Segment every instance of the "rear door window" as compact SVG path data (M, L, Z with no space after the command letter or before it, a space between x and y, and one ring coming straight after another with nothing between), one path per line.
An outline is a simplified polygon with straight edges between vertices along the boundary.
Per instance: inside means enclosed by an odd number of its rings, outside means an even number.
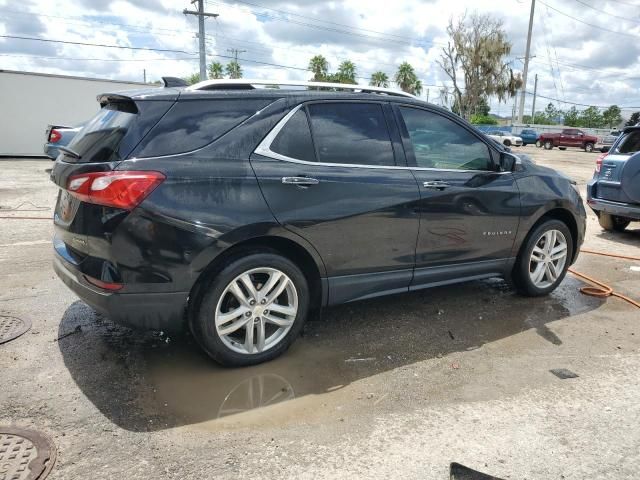
M312 162L316 160L310 129L306 113L304 108L300 109L290 118L271 144L270 149L274 152L293 159L302 160Z
M382 106L376 103L316 103L308 106L314 142L319 162L326 163L367 165L376 166L390 166L395 165L393 150Z
M146 157L170 155L191 151L201 148L217 139L273 101L272 99L239 99L220 99L210 100L206 99L178 101L142 141L133 154L137 157Z

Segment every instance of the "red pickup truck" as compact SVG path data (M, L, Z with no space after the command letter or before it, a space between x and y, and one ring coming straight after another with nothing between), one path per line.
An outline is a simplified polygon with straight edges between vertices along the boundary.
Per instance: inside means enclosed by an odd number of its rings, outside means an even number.
M597 141L597 137L588 135L578 129L565 129L560 133L546 133L541 134L538 140L543 147L548 150L552 149L554 147L559 147L563 149L567 147L578 147L588 152L592 152Z

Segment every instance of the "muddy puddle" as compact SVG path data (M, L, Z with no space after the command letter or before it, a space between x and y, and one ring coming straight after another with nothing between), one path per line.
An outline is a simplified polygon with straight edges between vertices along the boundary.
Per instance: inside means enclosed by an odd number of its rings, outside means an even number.
M60 333L72 331L80 324L82 331L58 342L68 369L83 393L107 416L120 426L132 430L154 430L180 426L234 420L262 411L271 412L283 405L294 406L306 400L305 408L312 409L333 394L358 381L411 364L479 348L483 345L533 328L545 340L557 345L563 342L547 327L550 322L575 316L601 306L601 300L578 294L581 283L573 278L567 278L558 290L548 297L535 299L519 297L502 281L492 280L378 299L326 309L306 325L304 334L284 356L266 364L238 369L223 368L208 359L188 336L167 338L161 335L131 332L96 316L80 301L70 307L61 323ZM415 381L426 382L430 379L420 378Z

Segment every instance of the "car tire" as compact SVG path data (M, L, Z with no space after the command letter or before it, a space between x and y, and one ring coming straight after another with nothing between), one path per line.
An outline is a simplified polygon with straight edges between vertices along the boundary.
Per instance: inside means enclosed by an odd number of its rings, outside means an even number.
M503 144L507 147L510 147L511 145L511 141L509 140L504 140Z
M623 217L612 215L607 213L601 212L598 216L598 220L600 225L604 230L609 231L614 231L621 232L625 230L631 221Z
M565 151L567 148L568 147L559 147L558 146L559 150Z
M538 148L542 148L543 145L541 141L540 140L536 140L535 145Z
M593 152L594 148L594 144L590 142L589 142L584 145L584 150L589 153Z
M549 294L562 282L573 257L573 241L571 233L566 224L558 220L550 219L542 222L531 231L522 245L514 266L512 278L517 291L524 296L535 297ZM540 272L542 268L542 277L538 278ZM558 256L564 253L564 257Z
M544 142L544 149L549 150L553 149L553 143L549 140L548 140Z
M306 277L298 267L287 258L271 252L253 252L231 261L209 278L202 287L201 299L191 318L192 331L198 343L211 358L224 366L235 367L252 365L272 360L285 352L301 332L309 310L310 296ZM281 279L266 292L261 294L262 288L267 288L272 277ZM245 281L248 277L254 290L250 291ZM269 301L270 292L277 296Z
M528 144L523 142L522 145L523 147L528 146L526 145Z

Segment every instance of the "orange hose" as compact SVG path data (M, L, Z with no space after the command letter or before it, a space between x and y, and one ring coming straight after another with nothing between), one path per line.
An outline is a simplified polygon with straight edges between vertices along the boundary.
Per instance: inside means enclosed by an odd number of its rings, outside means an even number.
M602 298L613 296L623 300L640 309L640 303L630 298L616 292L610 286L598 281L591 277L569 268L568 271L574 275L598 286L588 286L580 288L580 292L587 295ZM640 258L606 253L582 249L581 252L591 254L616 258L640 261Z

